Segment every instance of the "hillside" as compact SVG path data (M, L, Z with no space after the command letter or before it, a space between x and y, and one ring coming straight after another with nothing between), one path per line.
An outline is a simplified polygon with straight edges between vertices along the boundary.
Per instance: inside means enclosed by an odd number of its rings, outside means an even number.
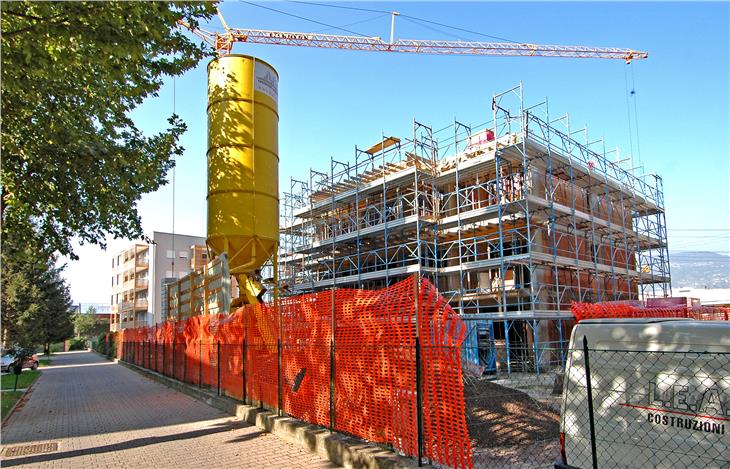
M700 288L730 288L730 256L708 251L678 251L670 253L670 264L673 288L685 287Z

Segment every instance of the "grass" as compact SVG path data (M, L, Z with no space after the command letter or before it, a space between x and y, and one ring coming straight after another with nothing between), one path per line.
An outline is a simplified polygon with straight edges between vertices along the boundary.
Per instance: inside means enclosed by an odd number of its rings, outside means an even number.
M39 365L40 367L44 367L48 366L52 363L52 359L50 358L45 358L45 356L42 357L44 358L39 358Z
M18 377L18 389L27 388L37 379L41 372L40 371L24 370ZM11 373L4 375L0 378L0 387L3 391L7 390L11 390L14 388L15 380L15 375ZM5 392L3 392L2 399L4 402L6 399Z
M2 393L2 399L0 399L0 418L4 418L10 410L21 397L25 393L22 391L7 391Z

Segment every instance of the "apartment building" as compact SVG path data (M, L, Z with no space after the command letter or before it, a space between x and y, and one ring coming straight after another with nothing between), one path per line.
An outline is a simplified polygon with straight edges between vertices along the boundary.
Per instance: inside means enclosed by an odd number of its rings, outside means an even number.
M165 320L162 302L162 293L164 285L183 277L193 270L199 270L207 261L207 251L204 237L168 233L154 231L150 243L134 243L111 257L111 283L112 287L111 302L112 319L110 325L112 331L133 327L151 325Z
M112 316L110 324L110 331L146 325L148 321L149 259L149 246L144 243L135 243L111 257L111 296L110 300Z

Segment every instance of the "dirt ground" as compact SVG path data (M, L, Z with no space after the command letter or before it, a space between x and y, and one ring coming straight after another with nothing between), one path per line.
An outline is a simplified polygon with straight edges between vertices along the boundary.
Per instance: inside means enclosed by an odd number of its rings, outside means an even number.
M534 467L547 466L558 457L559 415L550 405L544 404L524 392L494 383L487 379L472 379L465 383L465 398L467 417L467 423L474 453L474 463L476 467Z

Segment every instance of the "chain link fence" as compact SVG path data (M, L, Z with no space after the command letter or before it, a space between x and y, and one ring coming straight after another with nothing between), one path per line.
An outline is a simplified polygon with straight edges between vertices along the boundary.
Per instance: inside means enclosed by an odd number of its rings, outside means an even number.
M714 352L602 350L591 349L587 343L583 349L571 350L567 373L562 417L565 442L565 457L570 466L583 468L664 467L730 468L730 353Z

